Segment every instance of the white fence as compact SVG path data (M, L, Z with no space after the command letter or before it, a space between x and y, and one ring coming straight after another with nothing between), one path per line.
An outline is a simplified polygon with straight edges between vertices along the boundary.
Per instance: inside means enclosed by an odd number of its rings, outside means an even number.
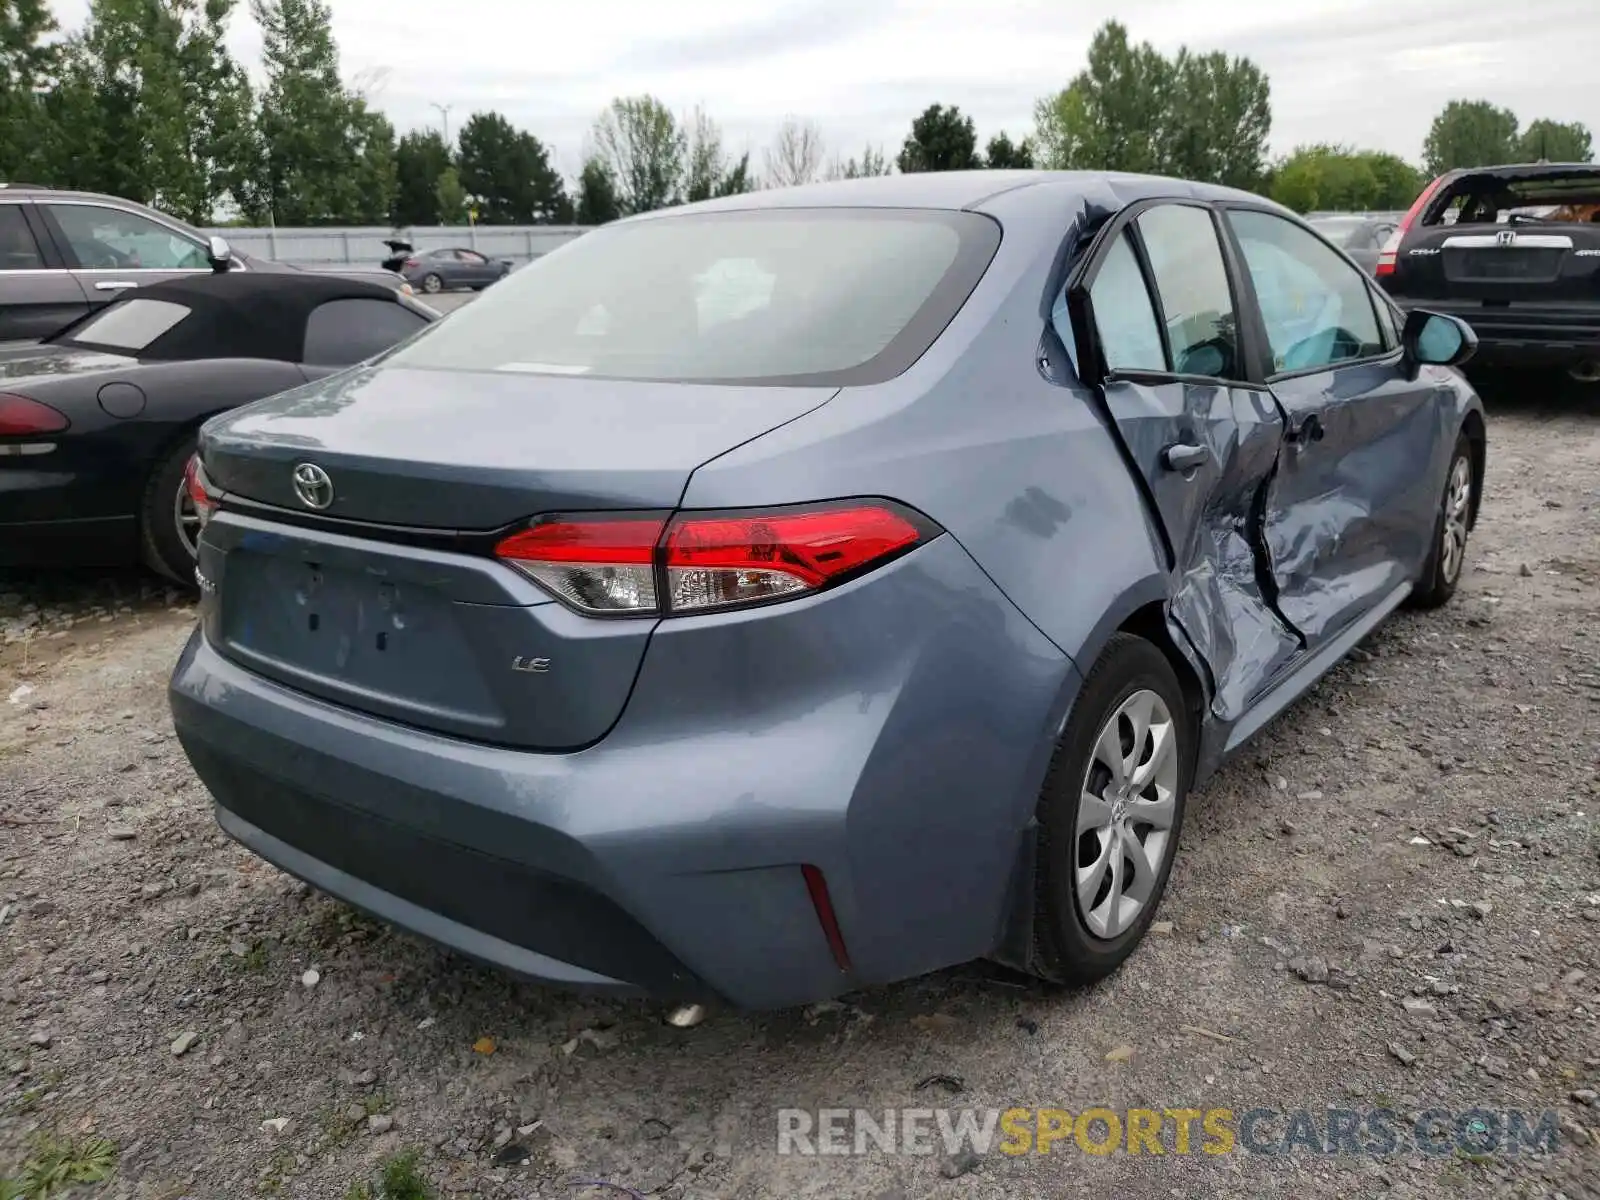
M218 228L205 231L223 236L234 250L263 259L284 261L302 265L377 265L391 253L383 243L388 240L405 240L420 252L436 248L463 247L474 249L491 258L509 259L518 263L529 261L586 232L585 226L479 226L416 226L396 231L387 227L267 228Z

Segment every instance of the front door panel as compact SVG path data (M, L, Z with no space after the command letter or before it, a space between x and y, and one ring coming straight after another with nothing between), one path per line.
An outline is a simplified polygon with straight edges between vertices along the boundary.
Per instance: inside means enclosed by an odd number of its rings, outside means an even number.
M1409 381L1396 360L1356 364L1276 382L1272 390L1285 411L1292 437L1286 440L1268 500L1265 527L1281 609L1314 647L1336 634L1403 583L1417 578L1428 549L1445 466L1440 451L1451 446L1441 428L1445 410L1430 372Z

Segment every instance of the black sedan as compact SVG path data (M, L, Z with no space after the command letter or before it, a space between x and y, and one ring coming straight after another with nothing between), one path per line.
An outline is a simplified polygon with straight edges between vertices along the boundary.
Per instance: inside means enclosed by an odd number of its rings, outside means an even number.
M184 481L199 425L213 415L320 378L384 351L439 318L435 311L383 285L319 275L231 272L177 279L140 288L39 343L0 350L0 569L58 565L108 565L140 561L174 580L192 582L196 516Z

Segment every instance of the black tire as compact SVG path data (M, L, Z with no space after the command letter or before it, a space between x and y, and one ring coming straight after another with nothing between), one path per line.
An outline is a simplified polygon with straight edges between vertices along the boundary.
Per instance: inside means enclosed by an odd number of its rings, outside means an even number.
M439 294L443 289L443 280L438 274L430 272L422 278L422 288L425 293L432 294Z
M1161 651L1148 641L1125 633L1115 635L1088 675L1053 758L1038 805L1033 972L1050 981L1079 986L1095 982L1112 973L1134 950L1153 920L1171 873L1193 770L1195 731L1175 672ZM1090 928L1074 879L1081 851L1093 851L1093 834L1087 844L1077 833L1081 798L1090 777L1095 744L1103 728L1128 700L1145 691L1154 692L1166 706L1175 736L1176 770L1171 819L1154 885L1137 916L1115 936L1105 938Z
M1408 598L1408 606L1417 609L1434 609L1446 604L1454 595L1464 572L1467 537L1472 520L1471 500L1474 484L1474 461L1470 441L1463 432L1456 440L1437 511L1429 553L1416 587ZM1458 485L1458 471L1464 462L1466 510L1457 523L1451 523L1452 508ZM1455 525L1454 536L1459 536L1459 548L1453 559L1445 553L1444 541L1447 525Z
M176 514L178 495L183 486L186 466L196 447L196 435L191 432L185 436L165 454L148 477L142 498L140 516L140 537L141 559L150 569L186 587L194 587L194 558L180 536Z

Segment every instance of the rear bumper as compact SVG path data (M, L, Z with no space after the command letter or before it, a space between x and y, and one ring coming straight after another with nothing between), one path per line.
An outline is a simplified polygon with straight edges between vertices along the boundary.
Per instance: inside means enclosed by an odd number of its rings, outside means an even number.
M214 797L221 828L262 856L321 889L434 941L524 976L562 986L689 998L714 995L746 1008L783 1008L990 954L1002 941L1016 865L1056 727L1077 689L1077 672L993 587L948 536L864 580L778 609L666 622L654 636L623 717L602 743L580 752L537 754L431 734L325 702L259 676L224 657L197 630L179 660L169 689L176 731L197 772ZM835 961L800 869L805 863L822 869L850 958L847 971Z
M1431 301L1398 297L1397 301L1404 309L1418 308L1455 316L1467 322L1479 339L1479 348L1472 362L1479 365L1569 366L1585 360L1600 357L1600 306L1520 304L1498 308L1477 303Z

